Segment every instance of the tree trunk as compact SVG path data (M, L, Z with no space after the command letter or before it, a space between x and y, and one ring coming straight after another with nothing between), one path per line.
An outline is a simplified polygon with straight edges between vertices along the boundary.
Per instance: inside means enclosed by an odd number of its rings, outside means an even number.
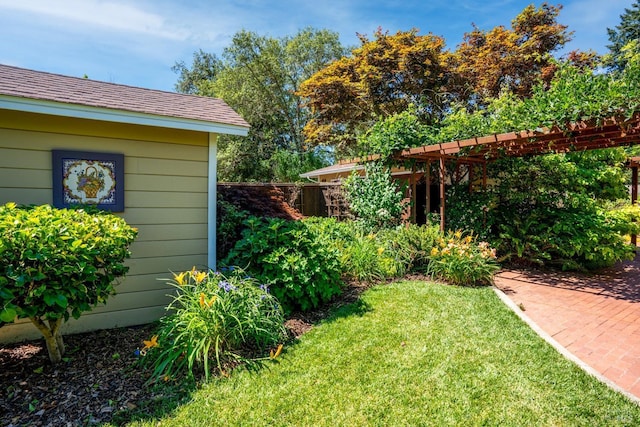
M60 355L62 356L64 355L66 350L63 340L63 338L59 330L58 328L55 335L57 346L59 350Z
M45 321L37 317L31 317L30 319L35 326L40 330L45 339L46 344L50 360L54 365L62 361L62 356L65 350L63 339L60 333L59 329L63 319L48 320L49 325L46 324Z

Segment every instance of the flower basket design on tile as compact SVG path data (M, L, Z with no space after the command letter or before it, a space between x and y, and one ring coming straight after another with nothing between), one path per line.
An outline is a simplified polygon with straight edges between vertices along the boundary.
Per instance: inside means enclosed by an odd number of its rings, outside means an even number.
M83 173L78 176L78 183L77 188L85 193L87 199L92 199L97 198L97 193L105 187L104 178L98 171L94 166L88 166Z

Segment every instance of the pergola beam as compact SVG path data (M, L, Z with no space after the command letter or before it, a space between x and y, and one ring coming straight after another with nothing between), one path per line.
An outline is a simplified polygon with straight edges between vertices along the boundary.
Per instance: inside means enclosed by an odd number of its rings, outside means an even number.
M445 183L446 175L445 164L445 160L442 156L439 163L440 167L440 229L443 233L445 230Z

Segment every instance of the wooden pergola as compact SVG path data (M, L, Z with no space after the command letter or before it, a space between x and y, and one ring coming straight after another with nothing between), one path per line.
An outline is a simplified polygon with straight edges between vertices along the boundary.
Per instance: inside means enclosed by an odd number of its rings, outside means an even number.
M459 164L481 165L483 172L482 183L486 185L486 163L505 157L519 157L557 153L567 153L640 144L640 112L629 118L613 117L599 121L591 120L572 123L565 128L553 127L491 135L424 146L405 150L397 156L397 160L410 160L426 163L425 174L428 189L430 184L430 164L438 161L440 174L440 213L441 229L444 230L445 220L445 167L447 161L453 161ZM632 202L637 203L639 158L634 158L628 163L632 170ZM411 186L415 189L415 172L411 177ZM632 236L634 244L637 237ZM471 175L468 180L474 180ZM431 203L427 199L427 206Z

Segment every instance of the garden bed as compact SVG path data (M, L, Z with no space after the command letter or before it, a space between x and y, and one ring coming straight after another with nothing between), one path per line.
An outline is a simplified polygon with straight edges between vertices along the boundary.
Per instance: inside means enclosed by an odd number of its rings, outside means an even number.
M67 350L64 362L56 368L50 364L43 340L0 346L0 426L53 426L98 424L111 421L116 413L126 418L126 412L144 412L146 407L152 407L156 401L171 397L165 395L168 391L187 398L190 387L164 388L155 388L144 385L148 374L138 363L137 349L143 347L143 340L152 335L155 325L146 325L65 336ZM329 314L334 307L354 302L367 285L353 282L341 296L335 299L331 303L311 312L293 314L285 323L292 339L296 339Z

